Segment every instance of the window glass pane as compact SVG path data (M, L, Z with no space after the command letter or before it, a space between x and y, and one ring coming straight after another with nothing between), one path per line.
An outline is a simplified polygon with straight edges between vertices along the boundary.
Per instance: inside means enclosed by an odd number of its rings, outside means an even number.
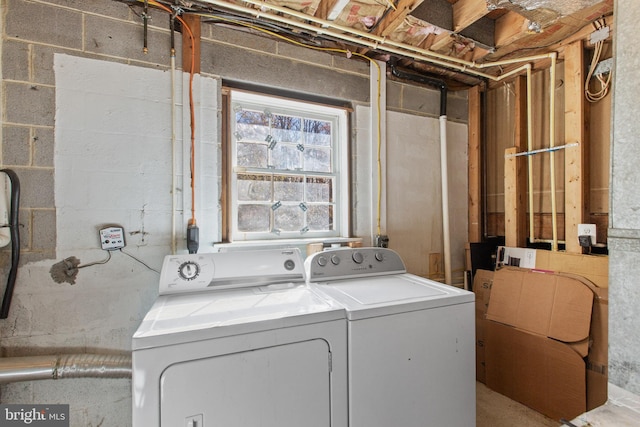
M306 201L311 202L333 202L333 185L334 181L333 178L315 177L307 177L306 184Z
M294 239L309 236L314 238L344 236L348 234L346 212L349 208L340 204L347 199L341 195L341 191L348 191L348 170L341 170L346 158L347 115L343 109L291 100L233 91L231 99L231 157L233 161L229 169L232 192L230 198L231 211L235 216L229 218L230 240Z
M278 142L292 142L296 143L300 142L301 136L301 126L302 120L300 117L296 117L280 115L273 115L272 120L272 135Z
M289 206L285 205L275 210L274 213L275 228L284 231L298 231L304 228L304 211L298 206Z
M241 232L266 232L270 231L270 219L271 207L268 205L246 204L240 204L238 207L238 230Z
M305 163L304 169L308 171L317 172L331 172L331 158L329 149L314 148L310 149L306 149L303 154Z
M297 147L292 145L277 144L271 152L272 159L271 164L274 168L284 170L300 170L302 166L302 162L300 154L301 152Z
M307 214L307 220L309 229L315 231L326 231L333 230L333 206L329 205L314 205L308 207Z
M239 174L237 182L237 196L239 201L272 201L272 195L271 176L266 175L246 174Z
M308 119L304 121L305 144L310 145L327 146L327 147L331 145L331 122L325 121Z
M237 162L238 166L250 167L265 168L267 167L267 146L263 144L247 143L237 143Z
M302 202L304 189L303 182L304 182L303 177L285 176L276 176L274 179L274 200L283 201L297 201Z
M240 110L236 112L236 135L237 141L265 141L267 136L269 135L269 117L265 113L256 111L244 110Z

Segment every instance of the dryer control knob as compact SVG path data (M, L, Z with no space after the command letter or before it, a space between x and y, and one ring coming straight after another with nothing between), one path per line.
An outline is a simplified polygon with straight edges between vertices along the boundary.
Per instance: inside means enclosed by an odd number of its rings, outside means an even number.
M383 253L379 252L376 252L375 255L375 259L380 262L384 261L384 257Z
M326 266L328 262L327 258L324 256L319 256L317 259L317 264L322 267Z
M353 261L358 264L361 264L364 260L362 253L358 252L354 252L352 256Z
M339 265L341 260L339 256L334 254L334 255L331 256L331 260L332 264L337 265Z

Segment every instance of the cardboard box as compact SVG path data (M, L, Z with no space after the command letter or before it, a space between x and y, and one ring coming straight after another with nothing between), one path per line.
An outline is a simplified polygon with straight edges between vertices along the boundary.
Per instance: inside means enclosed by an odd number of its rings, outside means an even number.
M599 288L608 288L608 256L602 255L595 255L577 254L557 251L557 252L541 250L536 250L536 269L549 270L562 273L570 273L578 275L587 279Z
M481 270L477 270L473 282L473 290L475 294L475 313L476 347L476 380L485 384L485 351L484 347L485 339L485 318L490 296L493 277L493 271Z
M594 322L600 322L599 327L603 325L602 308L606 307L594 291L596 287L585 280L560 274L509 267L494 272L489 302L483 327L485 376L487 386L554 419L572 419L588 410L588 406L602 399L602 379L606 384L606 376L599 372L598 362L602 360L603 328L598 331L593 328ZM590 352L593 356L594 369L587 369Z

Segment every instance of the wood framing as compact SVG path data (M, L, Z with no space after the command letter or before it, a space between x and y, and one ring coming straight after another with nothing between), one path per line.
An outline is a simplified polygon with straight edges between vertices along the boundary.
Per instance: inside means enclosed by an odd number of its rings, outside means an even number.
M184 72L200 73L201 55L201 21L200 16L187 14L183 18L193 35L193 42L187 30L183 29L182 34L182 63L183 61L182 67ZM192 55L193 57L193 71L192 68Z
M573 253L582 253L582 248L579 244L577 230L578 224L583 223L587 217L588 195L587 190L588 186L587 161L587 151L585 111L584 82L585 77L584 66L584 53L582 41L576 41L565 48L565 113L564 117L565 137L565 143L577 142L579 146L568 148L565 153L565 223L566 251Z
M489 13L488 5L486 0L458 0L453 6L453 22L454 32L459 32L461 31Z
M481 90L479 86L475 86L469 89L468 100L468 173L469 181L468 188L469 208L468 231L469 235L468 240L472 243L482 242L482 218L481 169L481 131L482 127L481 118Z
M515 223L515 234L512 238L515 247L526 247L528 230L527 227L527 158L523 156L515 157L515 188L516 194L514 219ZM527 136L527 84L526 77L522 76L518 76L514 82L515 90L515 111L514 115L515 123L515 133L514 144L518 152L528 151Z
M517 157L512 156L519 151L515 146L505 149L504 187L505 213L505 245L511 247L518 247L517 237L518 231L518 210L517 173Z

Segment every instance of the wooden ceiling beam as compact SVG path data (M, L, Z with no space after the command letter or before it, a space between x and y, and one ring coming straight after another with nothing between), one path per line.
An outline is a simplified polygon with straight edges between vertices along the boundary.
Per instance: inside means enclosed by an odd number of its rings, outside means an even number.
M453 6L453 31L458 33L491 12L488 7L486 0L458 0Z
M510 11L496 20L495 29L495 44L497 49L515 42L516 41L529 35L528 28L528 20L523 16L515 12Z
M400 0L397 5L395 10L392 10L380 23L375 30L375 34L386 37L393 33L402 23L407 16L416 8L421 4L423 0Z

